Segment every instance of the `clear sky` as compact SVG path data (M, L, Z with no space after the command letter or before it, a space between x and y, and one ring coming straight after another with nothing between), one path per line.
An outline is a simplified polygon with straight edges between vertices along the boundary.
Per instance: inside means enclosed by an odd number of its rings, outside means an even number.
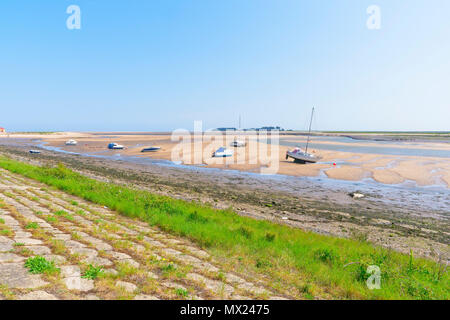
M105 131L156 131L180 128L192 129L194 120L203 120L204 128L237 126L240 113L244 127L279 125L286 128L306 129L311 106L318 109L313 128L324 130L450 130L450 1L446 0L222 0L148 0L118 1L82 0L43 0L39 1L1 0L0 8L0 124L11 131L60 130ZM67 8L71 3L81 7L81 30L70 30L66 28ZM374 4L381 8L381 30L369 30L366 25L368 6Z

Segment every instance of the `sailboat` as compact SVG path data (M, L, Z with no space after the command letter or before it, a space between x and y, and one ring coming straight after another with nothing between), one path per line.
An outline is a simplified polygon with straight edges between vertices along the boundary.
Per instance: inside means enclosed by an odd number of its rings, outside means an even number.
M246 142L241 140L236 139L232 142L231 142L230 146L235 147L244 147L246 146ZM242 128L241 130L241 115L239 115L239 131L241 132Z
M311 127L314 113L314 108L313 106L312 110L307 141L305 150L304 151L299 147L297 147L292 150L288 150L286 153L286 160L290 159L288 158L293 158L295 163L315 163L319 160L322 159L310 153L308 153L308 148L310 140L311 131Z

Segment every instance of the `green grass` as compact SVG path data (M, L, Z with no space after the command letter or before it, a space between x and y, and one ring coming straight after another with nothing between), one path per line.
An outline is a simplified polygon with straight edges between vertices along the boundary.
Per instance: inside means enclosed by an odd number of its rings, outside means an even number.
M182 288L177 288L175 291L176 295L179 297L183 298L187 298L189 294L188 291Z
M37 257L28 258L25 263L25 267L28 268L29 272L35 274L43 274L41 273L52 274L59 273L59 268L55 267L54 263L55 262L46 260L44 257L40 256L35 256Z
M47 216L49 217L46 217L46 220L51 223L57 222L58 221L56 217L51 216Z
M12 234L12 231L8 229L1 229L0 231L0 235L3 235L8 236Z
M39 167L0 157L0 167L39 181L68 193L110 208L126 216L138 218L173 234L191 239L201 246L236 270L242 269L269 277L274 285L287 289L290 293L303 298L318 296L341 299L450 299L448 272L442 272L442 266L434 262L375 246L367 242L321 235L282 225L240 216L230 210L219 210L194 202L189 202L123 186L97 181L78 174L60 165L56 167ZM365 282L370 275L366 272L368 265L377 265L381 270L381 289L369 290Z
M161 267L161 270L166 277L168 275L175 272L176 271L176 267L171 263L168 263L168 264Z
M27 229L35 229L39 228L39 225L35 222L31 222L29 223L24 227Z
M94 280L98 278L98 276L102 275L104 272L102 267L101 266L97 266L89 265L81 277L84 278L92 280Z
M64 217L69 220L72 221L74 220L74 217L67 212L63 210L59 210L55 212L54 213L55 216L60 216Z

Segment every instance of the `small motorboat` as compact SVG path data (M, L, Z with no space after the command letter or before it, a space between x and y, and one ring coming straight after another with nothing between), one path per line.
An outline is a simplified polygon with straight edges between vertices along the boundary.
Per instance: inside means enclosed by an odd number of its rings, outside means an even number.
M155 152L161 149L162 148L157 146L153 146L151 147L147 147L142 149L141 152Z
M73 146L77 145L77 141L72 139L71 139L67 141L66 140L65 145L69 146Z
M233 150L228 149L224 147L221 147L215 151L212 156L215 157L229 157L233 156L234 152Z
M244 147L246 146L246 142L238 140L234 140L231 144L232 147Z
M123 145L120 145L116 143L112 143L108 144L108 149L116 150L120 150L125 148L124 147Z
M39 150L29 150L29 153L32 154L39 154L42 152Z
M290 157L294 159L294 162L301 163L316 163L320 158L312 154L302 150L302 149L298 147L286 152L286 160Z

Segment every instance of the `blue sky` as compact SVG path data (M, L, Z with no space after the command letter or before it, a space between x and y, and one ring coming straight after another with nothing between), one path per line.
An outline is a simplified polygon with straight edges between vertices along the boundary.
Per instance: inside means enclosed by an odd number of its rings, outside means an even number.
M450 0L342 0L338 1L312 0L209 0L97 1L91 0L49 1L2 0L0 5L0 125L10 130L156 131L180 128L192 129L194 120L203 120L205 129L222 126L237 126L240 113L244 128L276 124L286 128L306 129L311 106L318 109L313 128L326 130L450 130L450 18ZM66 26L66 7L76 3L81 9L81 30L68 30ZM366 8L373 3L381 7L381 30L368 30Z

